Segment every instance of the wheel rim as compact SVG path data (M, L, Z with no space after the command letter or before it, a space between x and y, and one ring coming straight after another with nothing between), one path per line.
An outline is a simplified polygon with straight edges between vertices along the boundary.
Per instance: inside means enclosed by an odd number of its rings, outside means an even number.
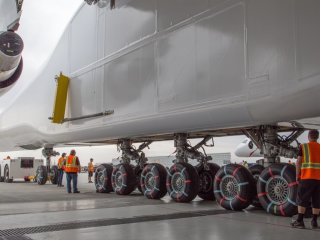
M271 178L267 181L266 188L268 194L267 195L268 198L277 205L280 205L287 201L289 194L289 190L288 183L283 177L279 176L273 176L275 177Z
M204 172L200 174L200 187L201 191L205 192L209 192L212 188L213 184L213 180L210 173L206 172Z
M123 182L122 173L119 171L117 171L115 175L115 182L116 188L121 188L123 184Z
M154 174L150 172L146 174L145 179L145 185L146 189L150 191L154 189L156 184L154 175L152 175Z
M173 174L172 179L172 188L174 192L184 192L185 188L185 179L184 175L179 172L177 172Z
M227 200L232 200L238 195L239 191L239 186L237 181L235 177L231 175L227 175L223 177L220 183L220 187L222 196Z
M104 172L105 170L101 171L100 170L97 174L97 183L98 187L102 187L104 182Z

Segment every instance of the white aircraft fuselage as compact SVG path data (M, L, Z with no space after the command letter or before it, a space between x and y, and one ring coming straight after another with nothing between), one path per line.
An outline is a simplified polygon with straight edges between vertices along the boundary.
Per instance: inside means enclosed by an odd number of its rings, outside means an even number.
M237 146L234 153L235 153L236 156L241 157L263 157L263 153L262 155L260 148L259 150L258 147L248 138L246 138L238 145Z
M150 136L162 136L179 132L198 133L223 129L235 129L296 120L308 127L319 126L320 107L318 103L320 88L320 52L318 51L320 39L320 1L266 0L253 1L247 0L197 0L180 1L176 0L129 0L116 2L116 9L83 4L67 27L53 54L40 73L17 99L12 106L4 111L0 117L0 150L7 151L21 147L31 149L51 145L75 142L106 142L124 138L137 139ZM109 111L114 111L113 115L72 121L61 124L52 124L48 119L52 114L56 85L54 78L60 71L71 78L66 113L66 118L74 118Z

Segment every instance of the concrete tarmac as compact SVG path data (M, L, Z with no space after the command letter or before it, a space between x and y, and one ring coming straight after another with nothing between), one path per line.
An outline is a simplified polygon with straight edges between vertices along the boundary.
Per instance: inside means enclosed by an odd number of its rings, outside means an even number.
M48 240L59 239L135 239L139 240L166 239L199 239L203 240L210 239L249 239L262 239L301 240L316 239L320 237L320 232L316 230L306 229L307 230L293 229L289 226L290 218L279 217L268 214L261 210L252 207L240 212L235 212L224 210L214 202L201 200L197 198L190 203L175 203L167 196L160 200L148 200L137 191L128 196L119 196L113 193L107 194L96 193L93 183L87 183L87 174L83 173L79 175L79 186L80 194L68 194L65 187L61 189L50 183L40 186L35 183L16 182L12 183L0 183L0 239L44 239ZM306 225L310 228L310 220L306 219Z

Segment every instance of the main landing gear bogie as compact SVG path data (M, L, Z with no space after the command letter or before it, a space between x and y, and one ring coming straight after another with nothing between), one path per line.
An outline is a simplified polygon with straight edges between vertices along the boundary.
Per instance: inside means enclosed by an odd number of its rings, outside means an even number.
M297 183L295 179L295 166L288 164L278 163L276 164L272 164L268 167L264 168L260 165L255 165L250 168L251 173L243 166L235 164L230 164L223 167L218 171L215 177L214 187L214 191L217 202L224 208L230 210L243 210L251 204L257 207L263 207L266 212L276 215L289 217L295 215L297 212L296 195L297 197Z

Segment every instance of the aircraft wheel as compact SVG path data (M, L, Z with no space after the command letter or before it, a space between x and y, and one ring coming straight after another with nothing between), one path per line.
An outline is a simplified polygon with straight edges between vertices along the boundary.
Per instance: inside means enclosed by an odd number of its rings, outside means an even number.
M4 169L4 181L7 183L12 183L13 181L13 179L10 179L9 172L9 168L7 164Z
M112 185L111 182L111 177L113 169L113 167L109 164L102 164L98 166L94 174L94 181L96 189L96 192L103 193L108 193L113 191Z
M255 181L257 187L257 182L259 178L260 175L264 169L263 165L255 164L248 168L252 175ZM262 207L257 194L257 190L255 187L255 196L252 201L252 205L256 207L260 208Z
M259 199L262 206L267 212L276 215L287 216L289 217L295 215L297 212L297 207L296 200L298 185L296 179L295 166L288 164L283 164L274 164L264 169L259 178L257 185L257 190Z
M113 168L111 179L113 189L117 194L122 195L127 195L131 193L136 188L137 184L137 179L133 169L131 165L127 164L119 164Z
M241 165L235 164L230 164L220 168L215 177L214 186L214 191L215 197L218 203L224 208L230 210L234 210L238 211L244 209L250 205L254 196L254 191L255 187L254 180L251 174L248 169Z
M214 179L216 174L220 168L217 164L213 163L208 163L208 168L210 169L205 169L203 165L197 166L199 177L200 185L200 189L198 195L201 198L205 200L215 200L215 198L213 189L214 183Z
M152 199L159 199L166 195L167 191L166 186L166 169L161 165L156 163L154 164L149 164L145 166L141 174L140 183L140 184L142 191L147 198Z
M50 174L50 179L52 184L56 185L58 181L58 166L55 165L51 167Z
M48 174L47 171L46 166L41 165L43 166L39 166L37 170L36 176L37 182L40 185L44 185L46 182L48 178Z
M189 202L193 200L197 195L199 191L199 176L195 168L191 165L187 163L175 163L169 170L167 176L167 182L166 184L168 193L173 200L177 202Z

